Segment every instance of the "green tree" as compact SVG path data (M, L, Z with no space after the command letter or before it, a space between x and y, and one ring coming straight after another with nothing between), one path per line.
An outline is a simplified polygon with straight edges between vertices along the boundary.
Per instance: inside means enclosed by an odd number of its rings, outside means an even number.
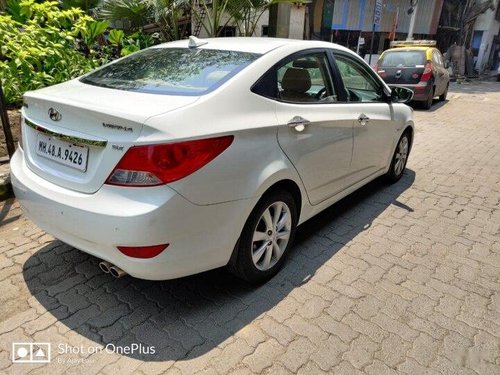
M253 36L259 21L265 11L269 9L272 5L282 3L301 3L305 4L311 1L308 0L237 0L233 0L228 2L227 11L238 28L239 35L246 36Z
M98 8L98 15L105 20L113 22L119 21L124 22L129 22L131 30L138 30L145 25L151 22L154 18L154 4L152 1L136 0L103 0Z
M207 0L199 0L191 4L192 14L196 21L200 23L210 38L220 36L221 28L230 24L235 24L241 36L252 36L254 33L259 21L263 14L270 6L280 3L309 3L311 0Z
M185 32L180 25L180 20L189 15L190 5L190 0L154 0L154 12L155 22L160 26L162 34L166 40L180 40Z
M160 27L161 33L165 40L177 40L181 38L183 33L179 26L180 20L189 13L190 5L190 0L103 0L98 11L99 16L104 19L113 22L120 21L130 23L130 30L137 31L148 24L155 23Z
M192 16L195 18L196 22L200 22L209 37L218 37L222 27L228 25L235 19L229 12L226 13L229 7L237 7L236 3L247 0L198 0L193 2L191 5ZM221 23L225 15L227 18L224 24Z

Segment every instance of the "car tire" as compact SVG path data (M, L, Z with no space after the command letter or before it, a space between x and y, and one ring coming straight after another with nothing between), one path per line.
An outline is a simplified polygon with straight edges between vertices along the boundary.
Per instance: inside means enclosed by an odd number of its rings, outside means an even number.
M264 195L253 210L246 222L241 235L235 247L233 255L227 267L230 272L252 284L260 284L272 278L282 267L286 256L293 242L298 219L296 203L292 195L288 191L278 190Z
M435 92L434 89L432 89L425 101L422 102L422 107L427 110L431 108L433 103L433 100Z
M394 183L400 180L404 172L410 151L411 147L411 140L409 131L405 131L402 135L398 142L392 158L390 167L388 171L385 176L388 183Z
M448 92L449 86L449 85L448 83L445 90L439 97L439 101L443 102L444 101L446 100Z

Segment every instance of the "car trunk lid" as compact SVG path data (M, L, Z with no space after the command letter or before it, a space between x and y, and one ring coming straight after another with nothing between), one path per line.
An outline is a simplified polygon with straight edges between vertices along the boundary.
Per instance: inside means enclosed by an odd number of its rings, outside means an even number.
M403 50L394 50L392 51L386 51L378 62L376 71L384 80L388 84L416 84L420 81L425 69L426 60L425 55L425 51Z
M23 109L23 147L27 164L31 170L48 181L63 187L85 193L93 193L100 188L128 148L137 142L143 130L144 124L149 117L172 111L195 102L199 98L194 96L171 96L130 92L87 85L75 80L26 94Z

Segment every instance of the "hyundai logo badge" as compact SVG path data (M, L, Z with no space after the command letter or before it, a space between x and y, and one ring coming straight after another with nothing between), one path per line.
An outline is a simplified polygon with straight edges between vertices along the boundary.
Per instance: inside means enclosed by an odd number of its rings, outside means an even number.
M51 107L48 111L48 114L51 120L56 121L60 121L62 119L62 115L55 109Z

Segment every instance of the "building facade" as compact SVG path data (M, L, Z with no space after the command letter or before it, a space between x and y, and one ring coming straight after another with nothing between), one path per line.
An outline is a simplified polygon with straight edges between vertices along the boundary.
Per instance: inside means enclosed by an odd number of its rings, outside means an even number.
M499 66L500 60L500 0L494 0L494 9L488 9L476 19L472 39L472 49L474 56L474 66L477 71L481 73L486 70L495 69Z
M388 48L391 40L403 40L407 38L413 13L415 17L413 33L414 39L438 39L438 46L445 52L451 43L449 36L452 28L440 24L442 14L447 18L445 10L454 2L450 0L312 0L308 4L298 3L280 3L263 12L252 36L273 36L297 39L309 39L331 41L348 47L362 55L377 55ZM488 1L494 5L475 20L470 48L474 56L474 68L481 72L486 68L494 68L499 65L500 55L500 15L499 4L500 0L479 0L479 4ZM227 24L227 17L223 17L221 23L225 25L220 36L239 36L240 32L235 25ZM196 33L196 22L192 22L193 34L206 38L207 34L203 27L199 27ZM442 32L447 33L448 38L438 38Z
M418 0L414 9L408 0L359 0L355 1L345 0L335 0L333 8L330 41L338 43L357 51L362 55L369 53L378 54L388 48L391 40L403 40L407 38L413 11L416 15L413 34L415 39L432 39L437 32L442 6L444 0Z

